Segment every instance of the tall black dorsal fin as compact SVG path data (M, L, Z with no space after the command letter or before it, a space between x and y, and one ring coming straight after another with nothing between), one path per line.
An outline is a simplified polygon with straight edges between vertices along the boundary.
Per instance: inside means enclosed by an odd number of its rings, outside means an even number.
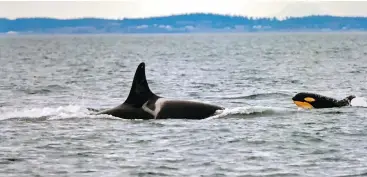
M146 79L145 70L145 63L143 62L141 62L137 68L135 73L130 92L124 104L128 104L133 106L136 107L140 107L149 99L153 96L155 96L156 95L152 93L149 87Z

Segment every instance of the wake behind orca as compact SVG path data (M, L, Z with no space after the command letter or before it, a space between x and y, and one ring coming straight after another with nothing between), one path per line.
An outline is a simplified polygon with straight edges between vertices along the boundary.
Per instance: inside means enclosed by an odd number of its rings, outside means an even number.
M102 111L96 114L106 114L121 118L128 119L169 119L167 118L176 119L203 119L215 115L216 111L220 110L224 110L224 108L219 106L198 102L193 101L175 100L167 99L157 95L152 92L149 87L148 83L146 79L145 70L145 63L143 62L139 64L136 70L130 92L126 100L121 104L114 108Z
M302 92L297 94L292 98L293 101L298 107L308 109L317 108L315 109L324 108L330 108L337 107L350 106L351 104L351 100L357 97L353 95L351 95L341 100L339 100L321 95L312 93Z

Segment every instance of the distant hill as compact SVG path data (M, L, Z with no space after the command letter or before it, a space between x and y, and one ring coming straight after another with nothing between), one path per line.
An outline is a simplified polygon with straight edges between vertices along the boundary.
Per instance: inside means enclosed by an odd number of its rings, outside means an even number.
M135 19L129 18L118 20L91 18L69 19L37 18L21 18L13 20L0 18L0 33L28 33L32 34L39 33L62 33L66 34L71 33L158 33L179 33L202 32L248 32L271 31L341 31L356 30L363 31L367 30L367 17L352 17L320 16L291 17L284 20L280 20L273 18L251 18L240 16L220 15L216 14L196 13L194 14L187 14L145 18L137 18Z

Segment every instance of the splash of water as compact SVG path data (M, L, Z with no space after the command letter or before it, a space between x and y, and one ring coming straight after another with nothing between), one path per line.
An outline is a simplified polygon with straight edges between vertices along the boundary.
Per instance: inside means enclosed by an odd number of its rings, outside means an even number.
M367 99L363 97L357 97L351 100L351 106L358 107L367 107Z
M28 119L39 120L39 119L46 120L54 120L76 118L98 118L121 119L119 118L108 115L94 115L95 112L88 109L82 106L76 105L70 105L66 106L53 107L35 108L25 108L21 109L7 108L0 108L0 120L15 119L25 119L30 120ZM213 116L207 119L220 118L238 116L242 117L248 115L258 116L265 115L270 115L278 113L286 112L285 108L263 107L238 107L236 108L226 109L218 112Z
M227 117L231 117L235 115L245 116L248 115L260 115L258 116L265 115L270 115L279 113L279 114L287 112L287 109L285 108L268 107L254 106L250 106L246 107L237 107L223 110L217 111L215 115L208 118L208 119L223 118Z
M90 111L86 108L76 105L70 105L66 106L53 107L35 108L24 108L20 109L8 108L1 108L0 111L0 120L15 119L42 119L53 120L57 119L80 118L113 118L113 116L105 115L94 115L92 111Z

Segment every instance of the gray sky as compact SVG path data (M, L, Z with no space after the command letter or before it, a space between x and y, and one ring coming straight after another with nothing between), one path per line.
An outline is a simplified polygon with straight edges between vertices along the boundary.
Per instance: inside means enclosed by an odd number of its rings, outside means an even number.
M49 17L64 18L87 17L121 18L128 17L142 17L166 15L195 12L206 12L260 17L269 16L275 16L281 18L285 16L300 16L318 14L323 14L349 16L367 16L367 1L335 1L305 0L301 1L293 0L134 0L104 1L100 0L88 1L75 0L71 1L0 1L0 17L12 18L25 17Z

